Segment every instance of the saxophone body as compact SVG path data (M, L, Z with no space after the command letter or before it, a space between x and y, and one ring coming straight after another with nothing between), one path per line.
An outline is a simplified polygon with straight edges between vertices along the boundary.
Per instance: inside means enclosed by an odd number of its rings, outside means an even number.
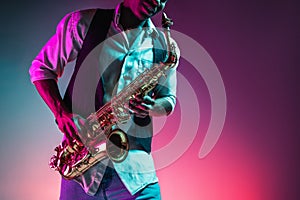
M164 34L166 39L168 51L167 59L163 62L154 65L142 73L113 98L97 111L89 115L86 120L84 127L89 127L82 133L78 133L84 145L79 145L76 141L72 147L65 142L63 142L55 148L56 154L51 157L49 164L50 168L57 171L66 179L72 179L82 174L91 167L102 160L108 157L112 162L122 162L127 156L129 148L129 144L127 136L122 130L112 128L118 123L124 123L130 119L130 114L128 108L128 103L130 99L144 96L156 86L160 77L166 77L166 71L175 66L177 62L177 56L175 50L175 44L171 43L170 38L170 27L173 23L171 19L167 18L166 14L163 12L162 21L162 25L164 29Z

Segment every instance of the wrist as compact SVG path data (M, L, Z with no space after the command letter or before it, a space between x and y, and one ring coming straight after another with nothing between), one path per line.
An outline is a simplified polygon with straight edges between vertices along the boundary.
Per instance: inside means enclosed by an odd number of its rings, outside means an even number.
M154 104L151 110L149 110L149 115L154 116L166 116L170 114L172 110L172 105L168 102L170 101L168 101L163 98L158 98L160 99L156 99Z
M61 101L57 102L57 103L53 112L53 113L56 119L57 118L68 117L72 117L72 113L69 110L63 103L64 102L60 102Z

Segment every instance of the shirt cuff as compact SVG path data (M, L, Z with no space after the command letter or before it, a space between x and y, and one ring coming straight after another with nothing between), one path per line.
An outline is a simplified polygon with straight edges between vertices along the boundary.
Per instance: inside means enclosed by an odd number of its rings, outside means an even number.
M168 114L172 114L175 108L176 103L176 99L175 96L166 96L168 97L164 97L171 105L172 107L171 112Z
M42 66L38 66L32 65L29 71L30 77L31 82L33 83L35 81L49 79L53 79L57 81L57 75L51 71Z

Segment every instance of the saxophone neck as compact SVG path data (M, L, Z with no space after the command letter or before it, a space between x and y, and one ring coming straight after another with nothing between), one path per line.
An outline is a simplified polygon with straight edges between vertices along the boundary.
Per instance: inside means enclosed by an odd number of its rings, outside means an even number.
M166 39L168 55L165 62L163 62L167 65L170 65L172 68L177 62L177 57L175 44L171 42L170 26L174 25L172 19L168 18L165 12L163 12L162 17L162 26L164 30L164 32L163 30Z

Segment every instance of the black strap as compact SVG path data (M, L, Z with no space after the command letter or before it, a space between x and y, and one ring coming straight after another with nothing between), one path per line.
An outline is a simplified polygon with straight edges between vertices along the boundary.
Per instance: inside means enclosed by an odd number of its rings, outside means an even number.
M69 107L70 110L72 110L72 94L75 81L78 71L79 71L80 67L87 56L93 49L103 41L105 40L109 28L113 17L114 9L97 9L97 10L93 18L89 28L86 36L84 39L81 50L79 51L74 70L68 86L64 96L64 100L65 104ZM97 90L96 93L96 98L97 107L98 107L103 104L102 103L102 98L98 98L103 96L103 89L101 84L98 84ZM98 82L101 83L101 81Z

